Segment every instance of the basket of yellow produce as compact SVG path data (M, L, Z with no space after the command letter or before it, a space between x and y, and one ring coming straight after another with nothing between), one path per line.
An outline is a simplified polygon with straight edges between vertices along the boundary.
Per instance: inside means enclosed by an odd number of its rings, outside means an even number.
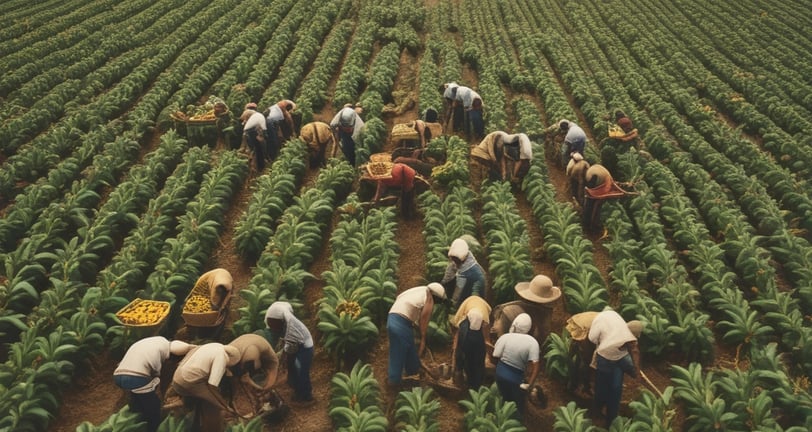
M231 295L230 291L226 294L226 298L222 301L222 306L218 309L213 309L210 294L207 287L202 284L196 284L185 300L182 312L182 318L187 325L195 327L215 327L222 323L226 316L230 302Z
M150 330L158 330L166 320L170 310L170 302L136 298L117 312L116 316L121 323L128 327Z
M370 162L366 165L366 169L367 173L366 177L372 179L383 179L392 177L391 170L392 172L393 162L378 161L380 162Z

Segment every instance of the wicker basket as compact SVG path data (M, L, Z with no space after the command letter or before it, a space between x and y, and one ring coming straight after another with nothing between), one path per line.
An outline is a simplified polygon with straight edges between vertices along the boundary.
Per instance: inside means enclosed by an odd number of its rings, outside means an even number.
M146 330L157 331L164 323L170 311L170 303L168 302L136 298L117 312L116 317L121 323L127 327L137 328ZM153 319L143 322L132 321L127 315L138 310L150 313Z
M414 128L414 122L403 124L396 124L393 128L391 133L391 137L392 141L405 140L410 140L419 139L419 134Z
M186 325L196 327L214 327L222 323L230 306L231 292L228 293L222 303L220 310L211 310L204 312L190 312L186 310L186 303L194 296L204 296L209 299L210 294L207 283L197 283L186 298L184 302L184 309L182 312L182 317Z
M371 162L366 165L367 177L373 179L382 179L391 178L391 174L392 168L394 164L391 162Z
M370 162L391 162L392 160L392 155L389 153L378 153L374 154L372 154L369 158Z

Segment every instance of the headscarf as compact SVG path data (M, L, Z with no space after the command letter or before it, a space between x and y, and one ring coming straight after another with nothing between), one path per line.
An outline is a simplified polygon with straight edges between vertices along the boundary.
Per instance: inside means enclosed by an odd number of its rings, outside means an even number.
M283 320L287 322L289 318L293 316L293 308L291 304L287 302L281 301L277 301L270 305L270 306L266 312L265 319L278 319Z
M234 366L239 362L241 358L241 354L239 350L235 347L229 345L225 345L224 350L228 357L228 366Z
M469 252L469 247L466 241L461 238L456 238L452 243L450 247L448 252L448 256L457 258L461 261L465 260Z
M526 313L521 313L514 319L511 325L509 332L512 333L516 333L527 334L531 328L532 322L531 317Z

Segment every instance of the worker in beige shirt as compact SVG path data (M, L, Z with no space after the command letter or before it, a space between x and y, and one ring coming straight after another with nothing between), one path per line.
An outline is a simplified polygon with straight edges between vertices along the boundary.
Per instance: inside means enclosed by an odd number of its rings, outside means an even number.
M466 380L469 389L477 389L481 386L484 376L485 369L486 337L490 332L489 318L491 310L490 305L481 297L474 295L462 302L451 322L453 335L452 351L452 358L454 362L454 380L458 385L462 383L463 373Z
M195 424L193 430L204 432L221 432L224 428L222 410L230 411L230 407L220 392L219 385L226 372L227 368L236 365L240 360L241 355L238 348L218 343L207 343L191 350L184 358L176 370L173 379L173 388L179 395L194 399L198 403Z

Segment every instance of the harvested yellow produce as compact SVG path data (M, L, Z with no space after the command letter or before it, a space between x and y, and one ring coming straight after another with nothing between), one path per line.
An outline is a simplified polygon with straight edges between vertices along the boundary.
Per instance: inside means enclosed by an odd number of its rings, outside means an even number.
M186 301L184 305L183 311L191 313L200 313L207 312L211 311L211 303L209 297L204 295L192 294Z
M189 116L189 120L213 120L216 118L213 110L211 110L207 112L202 114L194 115L190 117Z
M358 302L352 301L343 301L337 305L335 311L339 316L344 313L348 313L354 318L358 317L361 312L361 307Z
M160 323L167 315L169 310L169 302L160 301L136 299L121 310L116 314L120 321L126 325L133 325L137 326L152 325Z

